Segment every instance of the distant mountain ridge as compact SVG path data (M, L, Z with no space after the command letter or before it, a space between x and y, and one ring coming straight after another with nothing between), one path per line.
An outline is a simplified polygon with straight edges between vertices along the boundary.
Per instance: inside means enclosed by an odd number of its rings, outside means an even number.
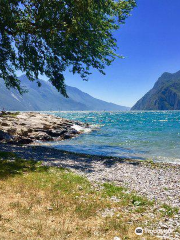
M40 80L43 86L38 87L36 83L29 81L25 75L23 75L19 78L23 86L27 87L28 93L21 95L14 89L9 90L5 88L4 81L0 78L0 109L4 108L10 111L67 111L89 110L96 111L101 111L105 110L110 111L124 111L129 110L129 108L111 103L106 102L95 98L86 93L85 93L74 87L67 86L67 91L69 98L63 97L48 81Z
M131 109L132 110L180 110L180 71L179 71L175 73L174 74L166 72L162 74L162 75L157 81L154 85L154 87L139 100Z

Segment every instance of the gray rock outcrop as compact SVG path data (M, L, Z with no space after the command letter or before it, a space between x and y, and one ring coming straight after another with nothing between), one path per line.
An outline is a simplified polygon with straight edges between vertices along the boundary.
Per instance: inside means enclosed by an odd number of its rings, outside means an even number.
M131 110L180 110L180 71L178 72L173 74L169 73L164 73L158 80L155 84L153 88L147 93L133 106Z
M85 125L79 122L75 122L52 115L45 114L32 112L24 112L22 113L6 113L0 114L0 142L6 143L19 144L27 144L38 141L59 141L77 136L80 132L75 129L73 125L79 125L83 128Z

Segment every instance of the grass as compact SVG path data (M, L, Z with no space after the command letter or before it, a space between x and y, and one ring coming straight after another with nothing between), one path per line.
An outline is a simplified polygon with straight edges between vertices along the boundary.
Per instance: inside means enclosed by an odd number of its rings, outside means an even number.
M0 152L0 179L8 178L8 177L19 174L22 174L26 172L39 171L45 171L47 168L43 166L42 166L40 162L38 163L32 160L26 161L17 157L16 154L9 152Z
M1 111L0 113L2 114L0 116L4 116L17 117L15 116L19 115L20 112L11 112Z
M4 153L0 152L0 160L0 240L23 239L32 240L63 240L67 239L74 240L110 240L117 236L123 239L144 239L134 234L135 228L139 226L144 228L146 222L150 225L152 220L147 216L153 207L153 203L145 198L138 196L134 193L128 193L126 188L121 187L117 187L112 184L108 183L99 186L100 188L95 187L86 179L62 168L52 168L43 167L40 162L26 161L19 159L14 153ZM157 239L145 233L143 237L148 240ZM160 213L157 210L157 221ZM167 207L163 206L168 211Z
M160 211L162 215L162 216L166 217L164 216L170 217L175 216L173 215L178 214L179 210L177 207L172 207L166 204L163 204L161 207Z
M152 203L154 202L150 201L144 197L138 196L134 193L126 193L127 189L123 187L116 186L112 184L106 183L103 184L104 188L105 195L111 197L115 196L119 198L117 199L121 199L121 204L123 204L124 202L125 206L128 202L128 204L132 204L132 206L137 206L135 207L144 206L150 206L154 204Z

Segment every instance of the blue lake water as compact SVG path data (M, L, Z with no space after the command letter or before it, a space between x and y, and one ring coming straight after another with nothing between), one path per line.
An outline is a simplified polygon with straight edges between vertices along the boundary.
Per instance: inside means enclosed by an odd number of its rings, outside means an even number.
M130 112L85 112L55 112L51 114L73 120L77 120L83 122L87 122L97 128L94 131L80 135L79 137L61 142L52 143L53 147L69 151L92 154L99 155L113 156L140 159L151 159L158 161L180 163L180 111L170 111Z

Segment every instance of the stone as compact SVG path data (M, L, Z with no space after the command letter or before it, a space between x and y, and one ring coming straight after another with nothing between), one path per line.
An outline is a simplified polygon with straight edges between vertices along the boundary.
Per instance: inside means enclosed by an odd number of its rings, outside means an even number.
M11 128L7 130L8 134L11 135L15 135L15 134L17 130L16 128Z
M64 130L51 130L47 131L48 134L53 137L58 137L66 133L68 131Z
M65 139L69 139L73 137L74 136L68 133L64 135L63 138Z
M163 229L168 229L170 227L166 226L168 225L162 224L159 226Z
M60 141L64 139L69 139L81 133L72 128L74 122L51 115L39 113L24 112L16 115L16 117L11 117L12 113L8 115L8 113L4 114L0 117L0 127L1 131L0 136L0 141L5 143L6 142L10 142L14 144L28 144L37 141L37 140L42 141ZM79 122L78 124L84 126L84 124Z
M49 124L44 124L43 128L44 130L48 130L51 129L51 125Z
M18 142L18 144L29 144L33 142L32 139L28 138L21 138Z
M6 122L2 122L1 125L2 126L9 126L10 124Z
M1 130L0 131L0 140L4 140L9 141L12 139L12 136L5 132Z
M121 238L116 236L116 238L115 236L113 240L123 240Z
M70 134L74 134L75 135L80 133L76 130L70 130L69 132Z

